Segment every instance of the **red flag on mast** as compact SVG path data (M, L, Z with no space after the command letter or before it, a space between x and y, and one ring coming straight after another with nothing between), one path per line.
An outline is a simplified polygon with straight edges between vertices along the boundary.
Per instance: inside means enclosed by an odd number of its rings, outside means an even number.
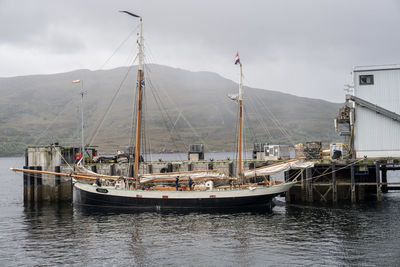
M237 51L235 58L235 65L237 65L237 64L241 65L241 62L240 61L238 52Z

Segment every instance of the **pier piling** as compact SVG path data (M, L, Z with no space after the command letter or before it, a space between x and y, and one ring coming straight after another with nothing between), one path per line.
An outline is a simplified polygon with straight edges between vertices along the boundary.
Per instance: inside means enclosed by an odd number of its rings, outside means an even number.
M336 172L336 164L333 160L332 165L332 196L332 201L333 203L337 203L337 189Z
M307 188L307 201L311 203L313 202L313 185L311 168L306 168L306 172Z
M382 165L384 166L381 166L381 173L382 181L382 185L381 190L382 188L382 193L386 193L388 192L387 177L387 170L386 165Z
M379 161L376 161L375 166L376 164L376 183L377 197L377 201L381 202L380 201L382 200L381 195L381 186L380 171L380 167L381 165Z
M351 201L352 203L356 203L356 193L355 176L355 169L353 163L350 167L351 179Z

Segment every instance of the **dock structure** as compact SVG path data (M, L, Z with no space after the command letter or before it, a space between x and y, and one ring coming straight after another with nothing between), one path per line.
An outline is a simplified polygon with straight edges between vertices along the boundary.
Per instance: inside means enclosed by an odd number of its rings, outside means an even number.
M24 173L23 179L24 181L24 201L29 202L37 202L46 201L50 202L67 201L72 201L72 185L70 177L64 177L51 175L28 173ZM61 147L57 145L58 146L36 146L27 148L25 154L25 164L24 169L41 170L46 171L59 172L63 172L62 164L65 164L62 159L61 154Z
M355 203L370 199L382 201L382 194L392 190L400 190L400 183L387 183L387 171L400 170L400 160L395 159L374 161L369 159L355 160L316 160L314 167L303 170L291 170L284 173L285 180L291 180L296 179L298 183L291 188L286 194L286 202L291 203L318 203L333 204L341 202ZM24 200L30 203L45 202L72 202L72 184L71 177L24 173ZM72 173L75 159L71 154L74 149L54 146L41 146L29 147L26 151L26 160L24 168L30 169L64 173ZM186 160L182 161L157 161L144 163L138 173L162 173L201 170L216 170L229 176L233 176L236 169L234 161L230 160L217 160L209 161L201 160L191 161ZM88 163L86 167L99 174L118 176L132 176L132 164L113 162L111 163ZM276 163L276 161L264 161L251 159L244 162L244 169L247 170Z
M335 204L339 202L356 203L371 200L382 201L382 193L386 193L390 190L400 190L399 182L387 182L387 170L400 170L399 159L381 160L376 161L365 159L366 160L328 161L323 161L316 163L314 167L306 169L298 178L298 183L289 190L286 195L286 201L290 203L328 203ZM297 176L299 171L291 169L285 177L292 177Z

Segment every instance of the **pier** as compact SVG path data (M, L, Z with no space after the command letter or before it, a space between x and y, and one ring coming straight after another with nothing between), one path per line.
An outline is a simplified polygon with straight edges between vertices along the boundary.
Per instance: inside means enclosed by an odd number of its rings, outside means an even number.
M375 161L366 159L358 163L356 160L340 161L329 161L316 163L314 167L306 170L299 176L299 183L292 187L286 195L286 201L290 203L336 203L340 202L355 203L370 200L382 201L382 193L386 193L390 190L400 190L399 182L387 182L387 171L400 170L399 160L379 160ZM297 174L296 172L291 170L284 177L291 177Z
M297 183L286 194L286 202L291 203L321 203L325 204L346 203L356 203L368 200L382 201L382 194L392 190L400 190L400 183L387 183L387 171L400 170L399 159L379 160L361 159L363 160L315 160L315 167L302 170L291 170L284 173L285 181L296 179ZM24 201L32 203L45 202L72 202L72 184L71 177L53 175L24 173ZM71 154L72 148L66 148L56 145L42 146L29 147L26 151L24 168L28 169L67 173L72 173L75 159ZM195 161L184 160L180 161L156 161L143 163L143 167L139 169L139 173L162 173L198 170L216 170L229 176L234 176L236 167L235 161L229 160L223 160L209 161L196 159ZM132 176L132 165L125 163L88 163L86 167L99 174L118 176ZM279 160L271 161L253 159L244 161L244 169L247 170L280 162Z

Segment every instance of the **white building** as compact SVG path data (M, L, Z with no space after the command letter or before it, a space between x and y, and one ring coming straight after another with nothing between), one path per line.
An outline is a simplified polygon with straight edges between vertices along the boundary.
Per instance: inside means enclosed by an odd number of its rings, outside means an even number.
M357 159L365 156L372 158L381 158L400 157L400 65L384 65L382 66L364 66L354 67L353 71L354 75L354 98L347 97L355 102L354 123L354 151Z

